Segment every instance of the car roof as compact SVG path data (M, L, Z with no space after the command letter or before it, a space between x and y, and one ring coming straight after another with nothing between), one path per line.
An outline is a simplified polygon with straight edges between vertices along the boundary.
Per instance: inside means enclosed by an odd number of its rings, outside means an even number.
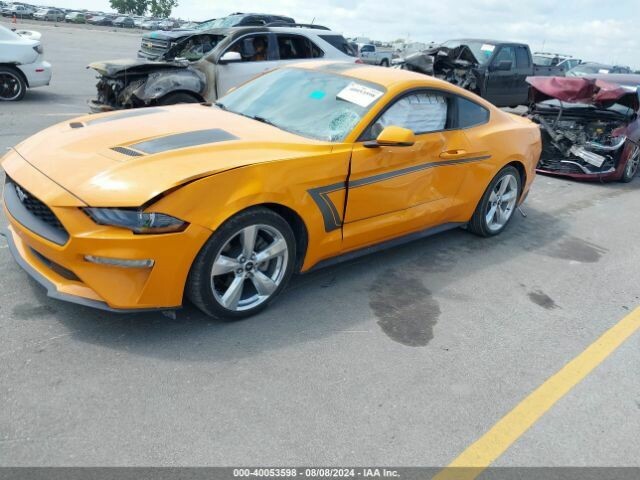
M526 46L527 44L521 42L498 40L489 39L473 38L458 38L447 40L442 43L446 43L452 41L456 41L461 43L470 42L478 42L495 45L515 45Z

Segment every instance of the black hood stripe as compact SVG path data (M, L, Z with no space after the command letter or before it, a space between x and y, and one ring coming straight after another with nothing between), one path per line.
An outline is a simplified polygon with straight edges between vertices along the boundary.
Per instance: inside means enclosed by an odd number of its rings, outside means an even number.
M165 109L159 108L140 108L142 109L129 110L121 111L117 113L85 122L88 125L92 125L130 118L149 115L159 113L166 111Z
M237 137L221 129L208 129L203 130L188 132L166 136L143 142L132 145L130 147L141 152L148 154L155 154L185 148L239 139Z

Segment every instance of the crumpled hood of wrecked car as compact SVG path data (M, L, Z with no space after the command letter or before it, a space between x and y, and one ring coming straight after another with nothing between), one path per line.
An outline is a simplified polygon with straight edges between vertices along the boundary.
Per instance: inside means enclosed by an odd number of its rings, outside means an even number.
M16 151L27 162L88 205L97 206L140 206L162 193L189 181L246 165L331 153L332 143L313 140L289 133L272 126L213 107L198 105L181 105L177 106L129 110L97 115L90 115L59 124L42 131L17 146Z
M158 70L175 68L176 69L188 68L188 62L166 61L155 61L143 59L121 59L117 60L111 60L91 63L88 67L97 71L101 76L112 77L127 73L147 73Z

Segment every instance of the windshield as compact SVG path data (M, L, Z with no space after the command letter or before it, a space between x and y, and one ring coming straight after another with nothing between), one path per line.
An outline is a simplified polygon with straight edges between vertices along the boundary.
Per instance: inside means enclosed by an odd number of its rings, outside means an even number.
M469 41L451 40L442 44L442 46L451 49L464 45L469 48L480 65L484 65L488 63L495 49L495 45L487 43L474 41Z
M557 57L551 57L535 55L533 57L534 64L540 66L553 66L558 64L559 62L559 58Z
M373 83L328 73L294 68L284 68L264 75L240 87L222 98L217 105L226 110L271 124L284 130L310 138L333 142L341 142L348 135L385 92L384 87Z
M231 16L225 17L210 21L200 25L198 27L199 30L205 29L216 28L226 28L233 27L241 21L243 17L238 15L233 15Z
M164 56L166 58L183 58L193 62L199 60L214 49L219 42L225 38L223 35L205 34L195 34L182 40L166 52Z

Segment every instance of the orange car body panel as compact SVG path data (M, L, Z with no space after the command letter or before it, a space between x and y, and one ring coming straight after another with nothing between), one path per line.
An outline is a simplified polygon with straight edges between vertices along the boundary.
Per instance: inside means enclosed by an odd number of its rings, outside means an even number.
M6 155L1 164L11 179L47 205L69 232L69 240L63 246L50 242L21 225L4 207L18 260L52 284L57 292L102 303L112 309L174 308L181 305L190 267L203 245L222 223L240 211L256 205L276 205L296 213L307 228L307 244L301 270L306 271L323 260L445 223L462 224L470 219L489 182L502 167L515 161L526 171L521 200L533 182L540 149L539 129L527 120L502 112L478 97L445 82L410 72L382 68L357 66L341 69L340 74L382 85L387 91L341 144L305 138L253 120L212 107L192 105L146 109L147 114L121 112L88 116L53 126L28 139ZM383 108L402 92L418 88L436 89L468 98L490 110L490 121L477 127L417 135L414 146L367 148L358 138ZM190 225L182 232L154 235L137 235L124 228L97 225L80 208L85 207L140 207L180 218ZM233 139L152 154L140 154L135 147L142 142L181 133L217 129L231 135ZM89 263L83 259L86 254L115 258L155 260L152 268L125 268ZM67 279L38 256L72 272L78 279ZM311 62L296 68L323 69L323 62Z

